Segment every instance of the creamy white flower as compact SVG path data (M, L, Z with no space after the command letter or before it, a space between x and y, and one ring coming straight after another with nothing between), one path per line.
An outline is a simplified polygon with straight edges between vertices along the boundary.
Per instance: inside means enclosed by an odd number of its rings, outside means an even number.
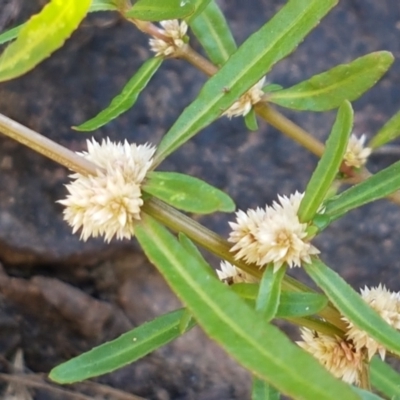
M372 288L365 287L363 291L361 288L361 296L366 303L372 308L390 325L400 331L400 293L392 292L390 291L380 284L378 287ZM370 359L378 352L381 358L384 359L386 354L386 349L372 338L368 336L368 334L358 328L350 321L344 317L342 318L348 323L348 331L345 336L351 340L352 340L357 350L365 348L367 349L368 357Z
M82 227L81 238L85 241L90 237L104 236L105 240L109 242L115 235L117 239L129 238L133 237L135 221L140 220L140 208L143 203L140 186L148 171L151 166L155 148L147 144L143 145L130 144L126 141L122 143L113 143L108 138L100 143L87 140L88 152L77 153L99 166L96 176L87 176L77 173L70 175L72 182L66 185L69 194L66 199L58 201L65 206L64 218L73 228L73 234Z
M240 116L244 116L248 114L252 108L254 104L255 104L261 101L264 95L262 88L265 82L265 76L260 81L247 91L222 114L230 118Z
M151 50L156 53L156 57L161 55L166 56L172 55L175 52L177 48L181 48L185 44L184 37L186 34L188 27L185 21L180 22L177 20L167 20L165 21L161 21L160 24L164 29L159 29L160 33L164 35L167 40L165 40L158 38L151 38L149 42Z
M226 261L221 261L220 265L220 269L217 269L216 272L220 280L228 284L241 283L241 282L254 283L259 282L256 278Z
M361 352L352 345L351 341L346 341L337 337L333 337L303 328L302 327L301 332L302 341L296 342L298 345L311 354L329 371L336 377L350 384L359 384L360 380L359 378L362 367L363 358Z
M372 149L364 146L365 141L367 136L363 135L358 139L356 135L352 134L350 137L347 147L347 149L343 159L347 166L352 167L359 168L365 164L368 158L371 153Z
M259 208L255 210L250 210L246 213L240 211L236 213L237 219L237 223L230 223L232 230L228 240L236 244L231 248L231 252L236 252L235 257L260 266L273 262L275 271L285 263L290 267L301 266L302 262L311 262L311 255L319 254L319 250L309 243L307 236L307 224L300 223L297 214L303 194L297 192L289 197L283 196L278 196L279 202L274 202L272 206L266 206L265 210Z

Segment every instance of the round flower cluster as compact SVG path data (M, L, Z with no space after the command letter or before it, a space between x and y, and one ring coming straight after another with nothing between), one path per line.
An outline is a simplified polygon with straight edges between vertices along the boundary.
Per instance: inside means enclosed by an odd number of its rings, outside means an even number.
M234 244L230 250L235 253L235 259L242 259L249 263L254 263L261 267L273 262L275 272L285 263L290 267L299 267L303 262L310 263L312 255L319 254L319 250L310 243L307 233L307 224L301 223L297 215L299 207L303 194L297 192L289 197L283 196L278 196L279 202L274 202L272 206L267 206L263 209L249 209L246 213L240 210L236 214L236 222L229 222L232 229L228 240Z
M297 342L298 345L310 353L335 376L351 384L353 383L358 384L361 371L363 367L364 353L370 361L377 352L383 360L386 354L386 350L383 345L377 342L364 331L358 328L348 319L343 317L348 326L344 339L330 336L319 333L303 328L301 332L302 341ZM391 292L381 285L377 287L361 289L361 296L366 303L371 307L390 325L394 328L400 330L400 293Z
M134 227L135 221L140 220L140 209L143 203L141 196L141 184L151 166L155 148L148 144L142 145L131 144L127 142L121 143L113 143L108 138L100 144L94 140L87 141L88 151L79 154L99 167L96 175L85 176L79 173L75 173L69 176L73 181L65 186L69 193L66 199L58 201L66 207L64 211L64 218L73 228L73 234L82 227L81 238L85 241L90 237L104 236L105 240L109 242L115 235L117 239L130 238L134 235Z
M218 277L221 281L228 284L232 284L245 282L250 283L255 283L259 281L258 279L249 274L226 261L222 261L220 264L220 269L216 270Z
M246 92L235 102L222 114L230 118L240 116L246 116L251 110L254 105L259 102L263 99L264 93L262 89L264 85L265 81L265 76L262 79Z
M312 355L329 371L336 377L350 384L359 384L359 378L363 365L363 360L362 353L354 347L351 341L344 340L338 337L334 337L323 334L302 327L301 332L302 341L298 341L297 344Z
M400 292L392 292L382 285L377 286L379 287L371 288L365 287L363 291L361 288L361 296L366 303L372 308L390 325L396 329L400 330ZM356 349L360 350L364 348L367 350L368 358L370 359L378 352L381 358L384 359L386 354L386 349L372 338L368 336L368 334L358 328L350 321L344 317L342 318L347 322L348 328L346 335L347 338L353 341Z
M160 34L165 36L165 40L158 38L151 38L149 41L150 49L158 56L170 56L175 52L177 48L181 48L185 44L184 37L186 34L188 27L185 21L180 22L177 20L168 20L164 21L161 21L160 24L164 29L159 29Z
M345 154L343 159L345 164L349 167L359 168L363 166L366 162L368 158L371 153L372 149L364 146L366 138L366 136L362 134L360 138L353 134L350 137Z

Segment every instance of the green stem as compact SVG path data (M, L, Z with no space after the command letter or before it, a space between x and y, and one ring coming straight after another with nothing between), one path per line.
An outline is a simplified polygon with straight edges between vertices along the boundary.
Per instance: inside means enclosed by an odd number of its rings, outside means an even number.
M7 136L37 152L74 171L86 175L95 175L98 168L91 162L40 134L20 124L1 114L0 115L0 131Z

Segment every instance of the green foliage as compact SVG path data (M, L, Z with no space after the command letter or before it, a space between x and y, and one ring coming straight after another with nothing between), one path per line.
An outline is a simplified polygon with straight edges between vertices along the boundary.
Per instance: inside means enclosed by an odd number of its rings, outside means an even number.
M39 63L60 47L78 26L87 13L91 4L91 0L82 0L78 2L74 0L67 0L61 1L53 0L46 5L40 13L32 17L21 29L15 42L9 45L0 57L0 82L15 78L27 72L32 69Z
M349 400L358 399L348 386L334 378L314 359L295 345L275 327L267 323L226 286L218 281L210 269L184 249L180 243L161 225L146 215L142 224L137 227L137 238L149 260L155 265L171 287L192 313L198 324L236 360L255 374L275 386L283 393L299 398L337 399L339 395ZM309 381L308 376L313 376L313 380Z
M393 193L400 188L400 162L398 161L387 168L379 172L360 183L351 187L342 193L334 197L327 202L326 207L325 214L332 219L338 218L350 211L363 205L385 197Z
M262 278L260 282L259 289L256 301L256 309L263 317L267 321L272 320L276 315L279 307L279 303L281 295L281 284L286 271L284 267L275 272L272 264L266 267L263 274Z
M90 7L89 12L108 11L114 11L118 10L118 8L114 0L92 0Z
M58 366L51 371L49 377L54 381L60 383L70 383L77 382L113 371L137 360L180 336L183 332L179 329L181 320L185 314L186 310L179 310L166 314L142 325L122 335L118 338L94 348L93 349ZM191 329L194 325L193 320L187 324L185 331Z
M394 370L387 364L375 356L371 362L371 382L374 387L389 398L393 400L400 400L400 374Z
M369 336L386 347L390 351L399 355L400 353L400 333L384 321L358 294L335 272L319 260L315 259L311 264L304 266L305 270L314 281L324 292L329 299L341 313L351 321L360 329L368 333Z
M211 61L218 66L222 66L236 50L236 44L225 18L219 7L214 0L211 0L207 6L201 14L191 21L190 26L193 32L203 47Z
M277 318L291 318L311 316L318 313L327 306L328 302L327 298L321 294L302 292L285 292L281 292L275 316ZM255 304L259 291L259 284L242 283L238 283L231 286L232 290L242 298L250 300Z
M353 124L353 111L350 103L345 101L339 109L338 114L330 135L327 141L325 151L316 168L307 186L305 193L300 205L298 214L301 222L308 222L313 218L328 192L338 172L344 156L347 146L348 139L351 133Z
M329 11L336 4L336 0L291 0L266 24L259 30L248 38L214 76L207 81L197 98L184 111L164 137L157 150L156 159L157 164L191 138L200 130L212 122L221 115L222 111L228 109L237 99L241 95L258 81L280 60L292 52L310 31ZM265 37L269 37L267 43Z
M24 26L26 24L23 24L19 25L0 34L0 44L3 44L16 38L19 34L21 30Z
M152 0L137 0L134 4L131 9L126 12L125 16L145 21L158 21L176 19L181 19L189 16L194 13L195 7L192 0L170 0L166 1Z
M344 100L354 101L375 84L390 67L394 59L392 54L385 51L368 54L359 58L348 64L340 65L330 70L315 76L290 88L274 92L268 97L268 101L275 103L281 106L298 110L321 111L326 111L339 107Z
M153 172L148 175L148 179L143 187L144 191L179 209L189 212L204 214L212 213L217 211L228 212L234 211L235 205L233 201L227 194L199 179L183 174L171 172Z
M400 110L388 121L384 125L372 139L368 145L373 148L377 148L395 139L400 136Z
M264 381L259 379L256 377L253 378L252 396L251 400L279 400L280 396L279 392L270 385Z
M147 60L135 74L127 83L122 90L122 92L113 99L108 107L100 112L98 115L78 126L74 127L75 130L82 131L92 131L98 129L128 110L134 105L139 95L147 85L162 63L162 58L156 57Z

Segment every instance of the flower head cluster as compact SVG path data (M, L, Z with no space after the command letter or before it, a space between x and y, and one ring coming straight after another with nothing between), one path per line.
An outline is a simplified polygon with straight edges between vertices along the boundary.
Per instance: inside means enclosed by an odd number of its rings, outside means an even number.
M216 270L218 277L220 280L228 284L240 283L242 282L255 283L259 281L254 277L238 268L230 263L226 261L222 261L220 264L220 269Z
M350 384L359 384L359 377L363 363L363 359L361 351L355 348L351 341L344 340L340 338L326 335L303 328L301 332L302 341L298 341L297 344L312 355L329 371L336 377Z
M385 286L379 285L378 287L372 288L365 287L361 292L361 296L366 303L372 308L390 325L394 328L400 330L400 293L390 292ZM372 338L365 332L356 327L353 323L346 318L342 318L348 323L348 330L345 336L352 341L357 350L365 348L368 354L368 358L370 359L378 352L382 359L385 359L386 349Z
M274 202L272 206L266 206L265 209L258 208L254 210L251 209L246 212L240 211L236 212L237 222L229 222L232 229L228 240L234 244L230 251L236 252L235 258L240 259L262 266L269 263L273 263L275 272L286 262L290 267L301 266L302 262L311 262L311 255L319 254L319 251L308 241L307 232L307 224L301 223L297 215L299 207L303 194L297 192L289 197L283 196L278 196L279 202Z
M66 186L69 193L66 199L58 201L65 206L64 218L73 228L74 233L82 227L81 238L85 241L90 237L104 236L105 240L110 241L115 235L118 239L131 238L134 233L134 222L140 219L140 208L143 203L141 196L141 184L151 166L155 148L147 144L143 145L130 144L126 141L122 143L113 143L108 138L100 144L94 140L87 141L88 151L79 154L99 167L96 176L85 176L79 173L75 173L69 176L74 180Z
M246 92L221 115L225 115L229 118L240 116L244 116L248 114L253 106L255 104L261 101L264 95L264 93L262 89L264 85L265 81L265 76L261 80Z
M371 153L372 149L364 146L365 141L367 136L363 135L359 138L355 135L353 133L350 137L344 157L344 161L346 165L350 167L359 168L363 166L366 162L368 158Z
M188 27L185 21L180 22L177 20L168 20L164 21L159 22L163 28L159 30L161 34L165 36L166 40L158 38L153 38L149 40L150 47L152 51L156 53L156 56L170 56L175 52L177 48L181 48L185 44L184 37L187 31Z

